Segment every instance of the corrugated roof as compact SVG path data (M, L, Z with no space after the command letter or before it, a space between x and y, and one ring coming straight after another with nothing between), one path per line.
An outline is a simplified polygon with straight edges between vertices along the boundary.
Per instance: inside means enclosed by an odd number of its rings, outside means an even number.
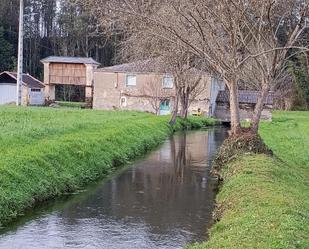
M45 86L42 82L32 76L28 74L23 74L22 79L23 84L27 85L30 88L44 88ZM4 74L6 74L12 78L17 81L17 73L15 72L6 72L6 71L2 73L1 72L0 76Z
M258 100L260 93L259 91L247 90L239 90L239 103L244 104L256 104ZM217 98L217 102L225 103L229 103L230 102L229 95L229 91L220 91ZM265 104L269 105L273 105L274 99L274 94L271 92L270 92L265 102Z
M100 65L100 63L99 63L92 58L88 57L73 57L55 56L49 56L49 57L42 59L41 62L43 63L47 62L52 63L61 63L78 64L89 64Z

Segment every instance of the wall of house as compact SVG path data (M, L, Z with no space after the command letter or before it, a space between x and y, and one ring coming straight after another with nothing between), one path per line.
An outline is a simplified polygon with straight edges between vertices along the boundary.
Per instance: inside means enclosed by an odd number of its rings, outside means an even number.
M1 83L0 87L0 91L2 91L0 95L0 104L15 104L16 102L17 91L16 86L16 82L14 83ZM29 98L28 99L28 94L29 90L27 86L23 85L22 86L22 103L23 105L27 105Z
M115 73L103 73L95 72L94 75L94 86L93 107L95 109L104 109L108 110L112 109L119 108L120 102L120 96L121 98L120 90L117 89L117 84L119 75Z
M99 71L94 72L94 85L93 108L106 110L117 109L134 110L152 112L156 112L146 95L150 90L146 86L147 84L157 82L161 87L163 83L163 77L166 75L153 73L143 74L142 73L136 74L118 73ZM199 107L206 114L208 114L211 83L211 78L206 76L203 80L203 85L196 94L196 100L190 105L190 111L196 111ZM175 89L166 89L161 92L168 99L170 99L170 107L173 108L173 98ZM126 79L127 75L136 75L136 86L126 86ZM151 95L155 95L153 91Z
M161 82L163 78L163 75L147 74L129 74L123 73L101 72L94 72L94 92L93 107L96 109L121 109L134 110L154 112L151 105L145 95L149 91L144 87L148 82L159 81ZM136 86L126 86L126 79L127 75L136 75ZM170 95L173 95L173 90L170 90Z
M189 107L189 112L190 114L195 113L200 109L204 116L209 116L210 114L211 99L212 91L211 93L212 87L212 78L209 76L204 76L201 83L197 90L197 92L193 95L195 95L194 100L191 100L191 103Z

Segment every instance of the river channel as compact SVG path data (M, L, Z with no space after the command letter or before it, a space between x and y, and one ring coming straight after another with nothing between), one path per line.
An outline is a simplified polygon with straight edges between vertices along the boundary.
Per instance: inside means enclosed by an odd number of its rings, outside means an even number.
M158 148L144 157L135 161L130 165L117 172L110 177L94 184L83 191L61 198L36 209L4 230L0 230L0 249L50 249L71 248L94 249L98 248L109 249L158 249L181 248L190 243L203 241L207 239L207 230L212 224L212 214L216 193L217 181L210 176L211 162L218 148L227 136L227 130L223 127L204 130L177 133Z

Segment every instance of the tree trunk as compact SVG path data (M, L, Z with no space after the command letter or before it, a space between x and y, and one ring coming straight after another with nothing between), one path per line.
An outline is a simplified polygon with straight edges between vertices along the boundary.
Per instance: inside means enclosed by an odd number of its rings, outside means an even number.
M179 91L179 96L180 104L181 108L180 115L183 119L184 116L184 108L185 102L184 91L182 87Z
M159 116L160 112L160 100L158 96L156 96L155 99L155 103L154 104L156 116Z
M186 119L188 118L189 100L189 95L190 97L189 91L186 91L184 98L184 107L183 105L184 113L183 118Z
M256 107L255 108L253 117L252 121L251 132L255 134L259 133L258 132L261 116L262 112L264 108L264 104L268 96L269 92L269 87L264 87L266 88L263 88L259 97L257 101Z
M190 90L188 89L183 89L185 90L181 91L181 104L182 108L181 113L181 117L185 119L188 117L189 100L190 94Z
M237 81L236 79L229 82L230 98L230 103L231 121L231 135L236 135L240 133L240 128L241 128L240 124L239 105L239 95L238 90Z
M171 124L169 125L174 125L176 123L178 111L179 99L179 91L180 90L176 91L176 93L174 105L173 110L172 117L169 123Z

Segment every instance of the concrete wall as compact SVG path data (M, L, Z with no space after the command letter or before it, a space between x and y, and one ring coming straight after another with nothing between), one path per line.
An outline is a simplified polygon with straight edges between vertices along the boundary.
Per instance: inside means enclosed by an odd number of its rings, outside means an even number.
M164 74L144 73L136 73L130 74L122 73L106 72L97 70L94 74L94 85L93 108L105 110L117 109L134 110L152 112L154 113L155 111L145 93L145 85L151 83L163 84ZM199 108L206 114L208 114L211 83L211 77L204 77L201 89L190 107L190 111L196 110ZM127 75L136 75L136 86L126 86L126 79ZM169 96L172 109L174 96L175 89L164 89L164 96Z
M211 92L210 103L209 114L210 116L214 116L215 115L216 107L217 103L216 102L219 92L225 90L225 85L223 81L217 78L212 78L211 87Z

